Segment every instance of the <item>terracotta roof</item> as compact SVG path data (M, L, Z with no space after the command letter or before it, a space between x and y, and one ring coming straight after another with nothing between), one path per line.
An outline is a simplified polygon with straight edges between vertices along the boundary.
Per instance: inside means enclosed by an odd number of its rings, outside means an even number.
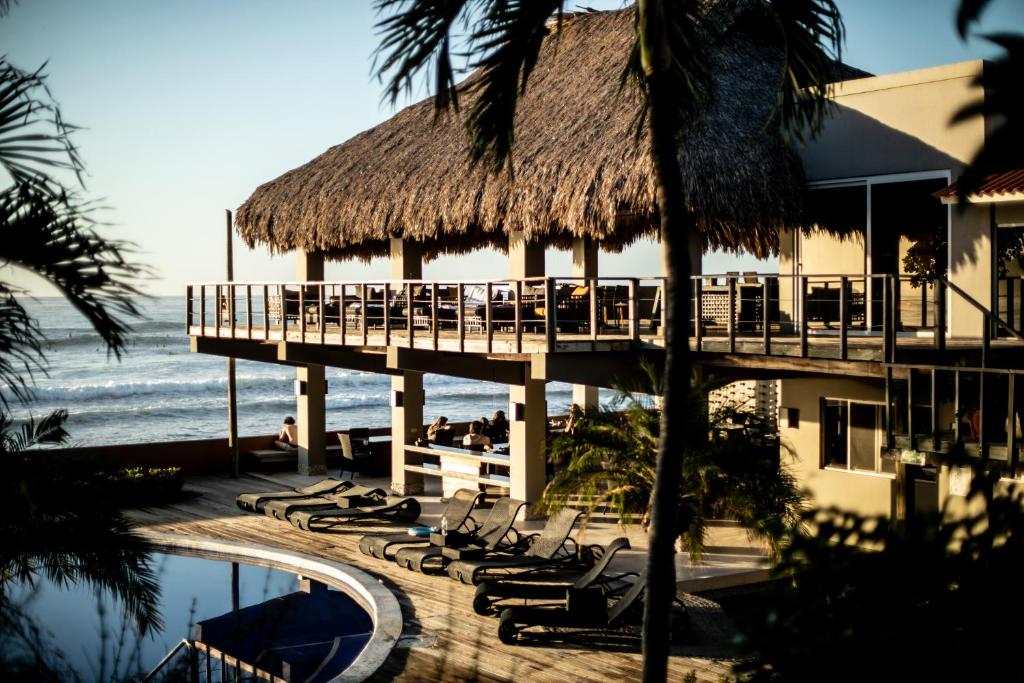
M1024 168L1017 169L991 175L983 179L977 191L970 195L969 201L982 203L999 199L1017 199L1024 200ZM941 199L945 203L956 203L959 192L959 180L934 194Z

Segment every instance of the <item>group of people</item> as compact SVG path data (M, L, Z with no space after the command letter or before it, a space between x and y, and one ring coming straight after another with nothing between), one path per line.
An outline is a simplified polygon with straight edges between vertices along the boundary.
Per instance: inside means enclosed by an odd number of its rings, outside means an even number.
M468 432L462 437L462 446L475 449L492 450L494 443L503 443L509 440L509 423L503 411L497 410L489 421L485 416L469 424ZM448 446L452 445L455 436L453 427L449 424L446 416L440 416L427 428L427 439L430 443Z

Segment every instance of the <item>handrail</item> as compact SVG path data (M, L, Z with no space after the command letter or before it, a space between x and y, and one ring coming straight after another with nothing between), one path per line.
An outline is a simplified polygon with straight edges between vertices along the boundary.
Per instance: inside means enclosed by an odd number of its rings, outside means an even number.
M191 652L195 652L195 647L194 642L186 639L183 639L175 645L147 675L140 680L139 683L148 683L163 667L167 665L177 652L184 647Z
M544 282L549 280L572 281L610 281L626 283L630 280L663 281L667 278L663 275L623 276L587 276L566 274L568 275L552 275L517 278L465 279L439 278L427 279L378 279L336 280L330 279L301 281L297 280L282 280L266 281L262 280L246 281L239 280L227 281L201 281L185 283L187 287L244 286L270 285L287 287L352 286L395 285L399 283L403 285L435 285L456 284L484 286L505 283L511 284L515 282Z
M934 279L940 281L970 304L989 319L989 321L994 322L1001 326L1018 339L1024 341L1024 336L1005 321L993 312L957 286L943 277L937 277Z

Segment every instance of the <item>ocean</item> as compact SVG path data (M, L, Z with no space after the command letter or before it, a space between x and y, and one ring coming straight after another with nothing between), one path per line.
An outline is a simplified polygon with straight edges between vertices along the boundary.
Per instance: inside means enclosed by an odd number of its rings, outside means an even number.
M223 437L227 435L226 358L191 353L184 323L185 296L155 298L144 302L145 320L137 321L127 351L119 361L108 352L83 317L61 298L22 300L29 312L36 317L47 339L48 374L36 378L33 403L27 407L11 403L16 421L62 408L69 410L68 428L74 445L104 445ZM239 435L275 434L285 415L295 415L294 369L271 364L237 361L237 370ZM357 426L377 427L390 425L389 377L334 368L326 368L329 387L326 422L330 431ZM426 399L424 415L427 422L442 414L454 421L472 420L508 406L507 386L428 374L424 380ZM550 414L565 413L571 399L571 385L551 382L546 389Z

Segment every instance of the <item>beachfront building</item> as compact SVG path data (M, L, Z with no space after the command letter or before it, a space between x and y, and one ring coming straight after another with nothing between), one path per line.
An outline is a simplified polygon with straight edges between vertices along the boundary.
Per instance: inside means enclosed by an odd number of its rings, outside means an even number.
M617 251L638 239L659 236L647 142L633 138L636 93L620 89L617 67L633 40L629 11L571 15L546 39L516 120L515 177L468 165L464 129L454 117L436 123L431 101L419 103L259 188L236 212L236 229L248 245L297 254L296 281L190 284L187 323L194 351L296 366L300 472L324 472L324 367L333 366L389 374L392 382L391 487L398 493L422 492L424 476L442 476L446 488L469 483L505 486L514 497L536 502L545 485L546 382L572 382L575 402L587 408L596 402L596 389L629 378L641 356L657 365L664 356L662 264L627 277L601 277L598 253ZM1002 425L1013 412L1022 287L996 255L1021 220L1021 176L997 179L960 208L950 187L984 138L989 123L980 117L949 128L950 114L981 92L974 82L982 62L879 77L837 68L837 114L819 138L798 151L764 125L774 105L768 75L777 53L739 25L714 59L718 98L681 156L687 202L700 230L691 251L721 249L780 255L779 274L704 274L695 257L691 336L699 371L710 387L737 381L779 382L780 430L795 455L794 467L819 503L900 516L962 490L962 473L945 465L942 453L958 440L1014 478L1018 469L1017 432ZM508 385L509 455L442 454L415 444L423 434L423 379L430 372ZM490 246L508 253L508 270L482 282L451 277L423 280L423 261L442 254L468 254ZM325 259L389 258L390 281L324 281ZM572 250L572 272L546 273L544 257L546 248Z

